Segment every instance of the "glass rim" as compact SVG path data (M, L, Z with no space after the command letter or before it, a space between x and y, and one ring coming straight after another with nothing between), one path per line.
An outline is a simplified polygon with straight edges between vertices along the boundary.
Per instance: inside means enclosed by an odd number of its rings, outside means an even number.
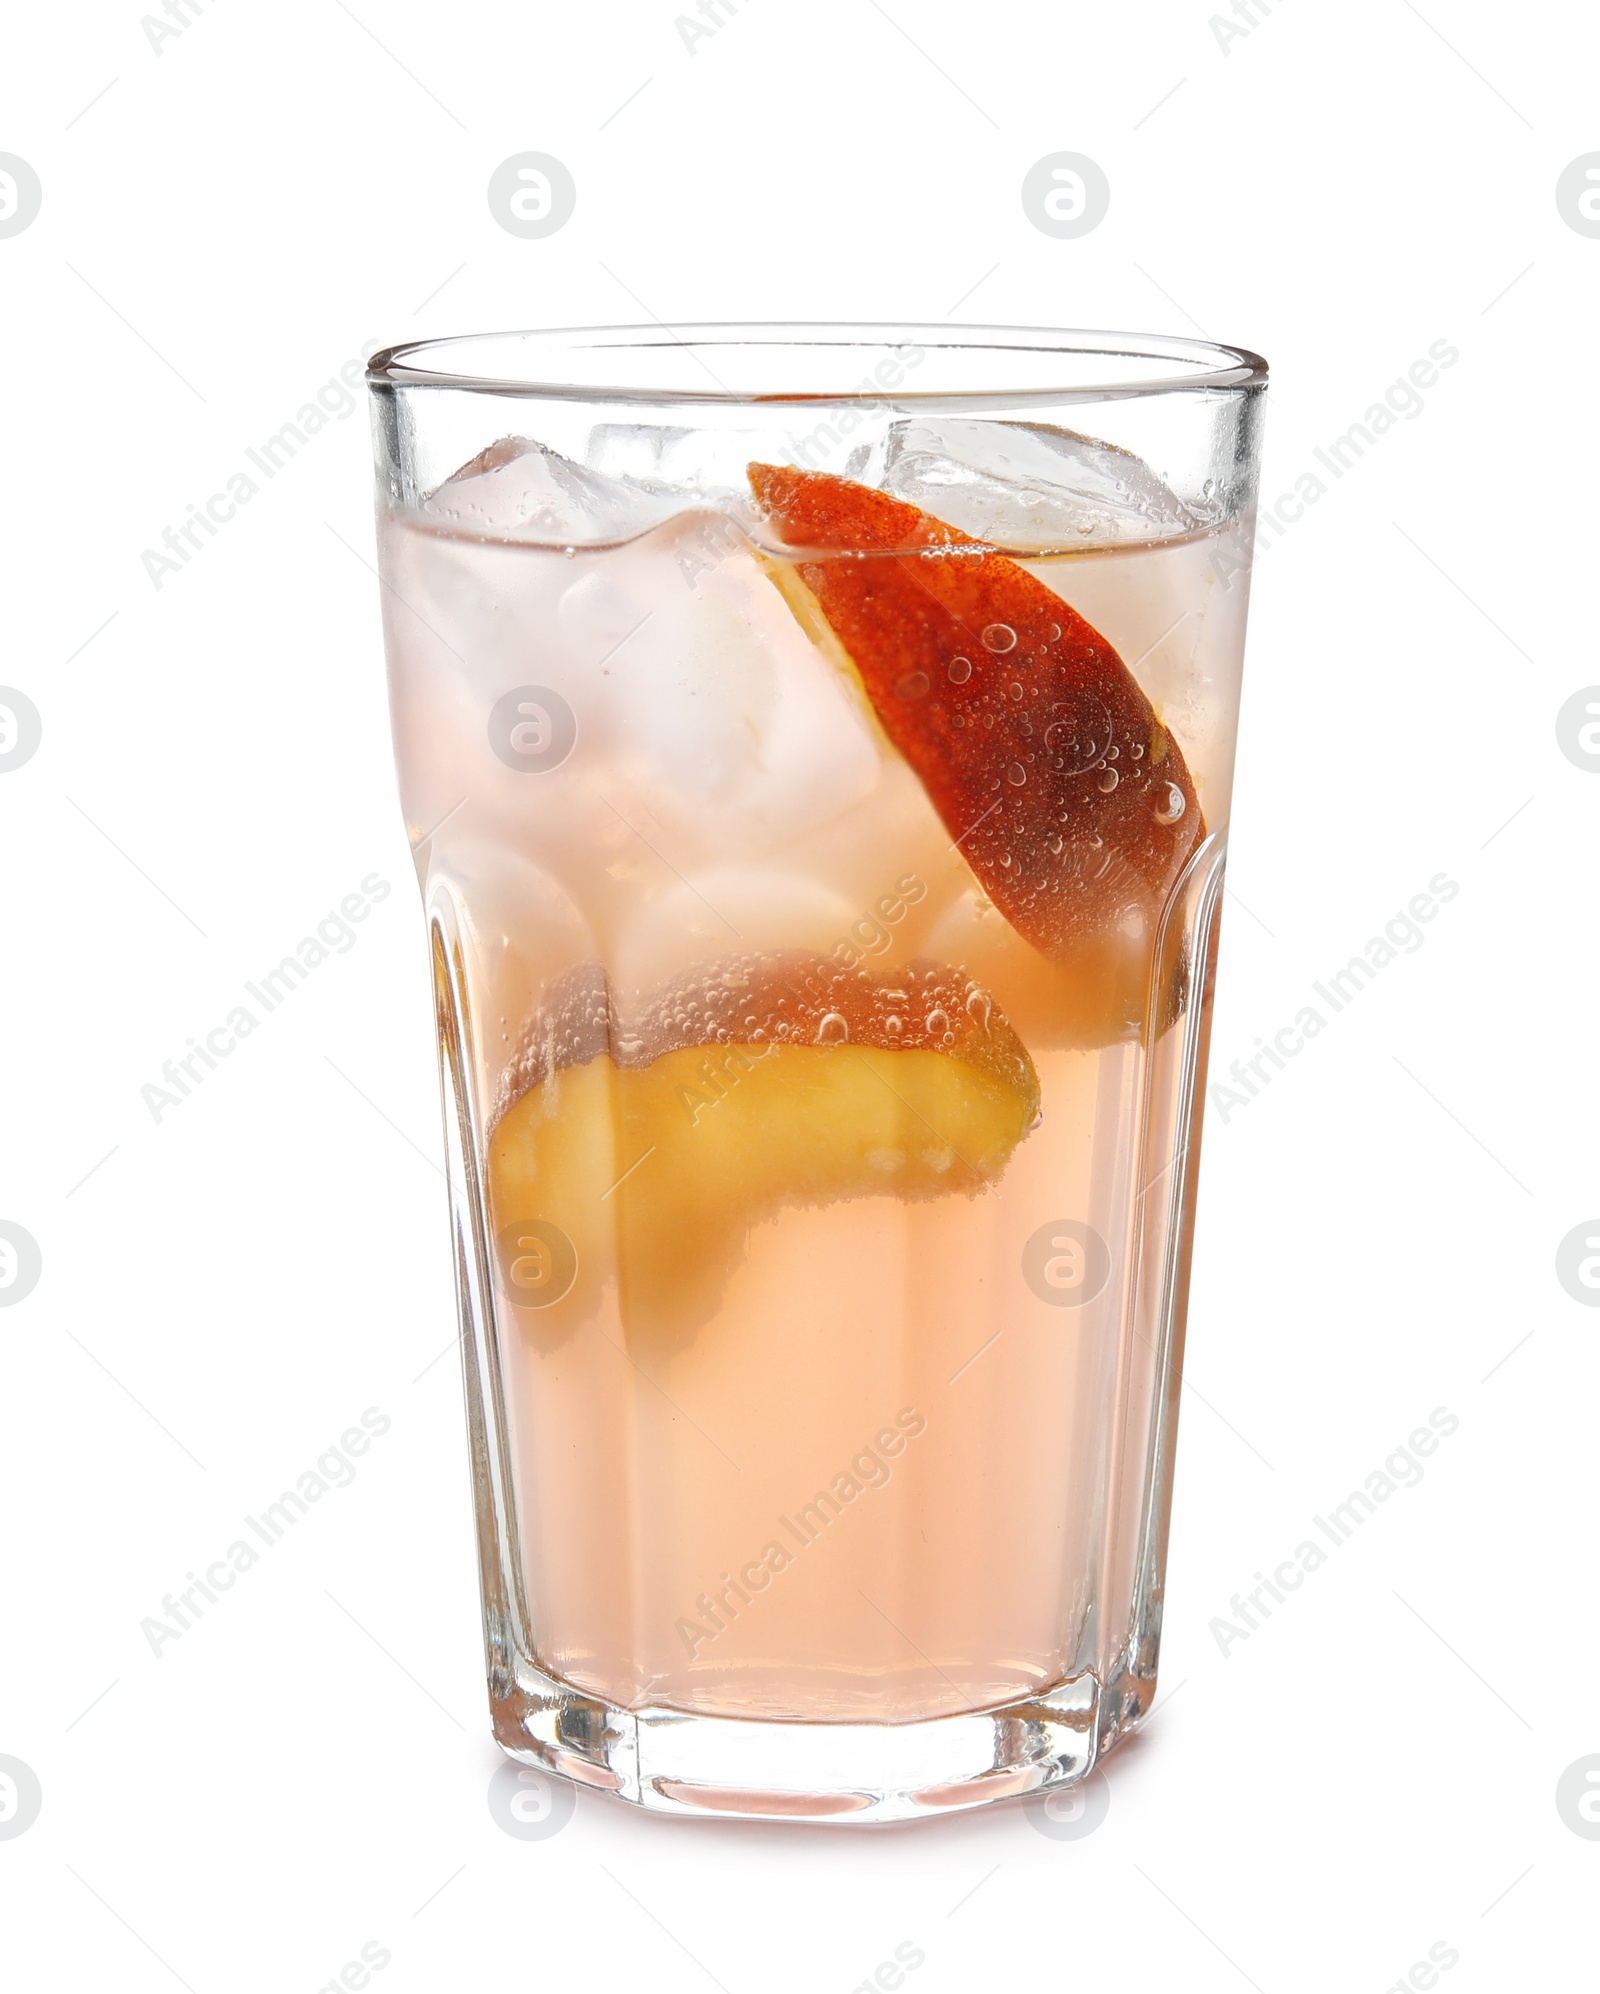
M718 322L549 328L447 336L402 342L374 351L365 369L368 386L446 389L520 399L729 406L901 404L950 408L1009 407L1150 397L1178 392L1240 392L1266 385L1268 362L1250 349L1182 336L1038 327L825 321L821 322ZM867 381L841 391L777 383L766 389L734 389L721 382L699 349L723 348L937 350L1033 358L1040 375L1036 383L983 386L981 372L965 387L875 386ZM708 376L705 387L623 380L587 382L563 379L560 366L541 368L538 377L449 364L454 349L498 347L529 362L563 353L691 354ZM1072 378L1072 364L1096 359L1147 364L1148 372L1103 379ZM635 360L636 372L648 374L648 360Z

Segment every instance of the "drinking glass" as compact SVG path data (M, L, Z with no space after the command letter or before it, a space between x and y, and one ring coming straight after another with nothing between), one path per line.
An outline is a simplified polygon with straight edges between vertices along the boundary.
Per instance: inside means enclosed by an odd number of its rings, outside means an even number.
M1208 1028L1235 739L1265 365L1249 352L1181 339L1058 331L824 325L657 327L505 334L399 345L371 361L383 604L399 788L430 935L490 1704L497 1741L523 1763L666 1813L851 1821L918 1818L1078 1782L1149 1711L1156 1680Z

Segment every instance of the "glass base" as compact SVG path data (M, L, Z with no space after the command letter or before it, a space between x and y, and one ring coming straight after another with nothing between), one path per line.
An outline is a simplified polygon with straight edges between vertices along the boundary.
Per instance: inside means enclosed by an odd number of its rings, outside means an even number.
M495 1738L510 1758L660 1814L860 1824L916 1820L1068 1787L1087 1777L1109 1746L1140 1723L1153 1698L1154 1682L1127 1676L1110 1696L1088 1671L1038 1697L986 1711L899 1724L812 1723L698 1716L667 1708L626 1709L572 1688L523 1664L489 1684Z

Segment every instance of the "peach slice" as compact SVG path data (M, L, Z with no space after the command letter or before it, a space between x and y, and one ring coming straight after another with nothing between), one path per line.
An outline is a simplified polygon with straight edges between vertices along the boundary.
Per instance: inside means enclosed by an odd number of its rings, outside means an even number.
M596 964L564 977L524 1038L488 1148L488 1196L503 1293L534 1340L555 1342L594 1312L605 1286L615 1279L629 1348L670 1355L712 1316L754 1226L785 1208L878 1194L906 1198L977 1193L996 1181L1039 1115L1039 1082L1025 1048L984 991L954 970L923 960L878 975L800 951L737 955L672 984L629 1012L614 1000Z
M769 568L803 626L828 633L853 667L888 738L912 767L987 896L1024 939L1053 962L1118 984L1125 976L1107 969L1107 946L1119 932L1151 934L1179 873L1205 831L1198 799L1181 751L1112 645L1028 570L899 499L829 474L756 463L748 472L758 502L793 554Z

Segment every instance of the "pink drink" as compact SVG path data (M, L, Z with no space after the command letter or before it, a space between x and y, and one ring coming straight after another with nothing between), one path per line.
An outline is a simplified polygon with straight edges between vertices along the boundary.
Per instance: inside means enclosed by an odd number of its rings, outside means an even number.
M1059 333L710 328L495 336L399 349L373 361L384 601L400 790L431 929L491 1705L497 1739L516 1759L662 1811L899 1820L1080 1781L1153 1700L1208 1020L1237 714L1263 365L1248 354L1186 342Z

